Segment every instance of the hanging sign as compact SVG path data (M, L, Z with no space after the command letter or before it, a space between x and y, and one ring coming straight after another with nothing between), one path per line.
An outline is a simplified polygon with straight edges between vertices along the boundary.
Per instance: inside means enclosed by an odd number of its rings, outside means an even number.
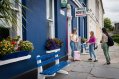
M87 16L86 15L86 8L76 8L75 11L75 17Z
M68 0L61 0L61 8L66 8L67 6Z

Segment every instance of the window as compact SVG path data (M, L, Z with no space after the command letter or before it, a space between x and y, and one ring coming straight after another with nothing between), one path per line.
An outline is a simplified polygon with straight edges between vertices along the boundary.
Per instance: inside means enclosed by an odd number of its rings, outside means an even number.
M52 11L53 13L53 6L52 1L53 0L49 1L49 13L48 11L49 15L48 19L49 17L49 19L53 19L52 13L53 15Z
M9 29L7 28L0 27L0 42L3 38L7 38L9 35Z
M94 0L96 1L95 4L96 2L95 6L96 10L95 8L95 12L96 16L95 14L97 22L99 22L99 1L98 0Z
M54 0L46 0L46 13L47 11L46 16L47 14L48 27L49 31L48 29L48 37L50 38L54 38L55 36L55 26L54 13Z
M5 26L1 28L5 30L7 29L7 32L9 31L9 33L7 33L7 36L13 37L12 38L16 36L20 36L22 40L22 9L21 9L21 6L20 6L21 4L18 4L17 2L15 2L15 0L10 0L13 5L13 6L11 6L12 8L14 10L12 11L12 15L14 15L15 18L17 18L17 20L16 20L16 25L15 25L11 23L9 26L7 24L3 24L3 22L0 22L0 26ZM5 37L1 37L1 38L5 38ZM19 0L21 2L21 0ZM3 36L2 34L1 36ZM2 33L3 34L3 33ZM5 33L4 33L5 34Z
M10 1L13 3L13 14L17 19L17 23L16 21L17 24L16 25L12 24L11 25L12 27L10 29L10 35L11 37L20 36L22 40L22 6L19 5L21 4L19 4L13 0ZM22 1L20 0L19 0L20 2Z

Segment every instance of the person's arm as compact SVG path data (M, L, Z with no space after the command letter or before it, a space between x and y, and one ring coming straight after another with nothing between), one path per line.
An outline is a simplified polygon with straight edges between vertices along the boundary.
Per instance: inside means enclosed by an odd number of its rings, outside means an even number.
M103 40L103 34L100 42L101 44Z
M90 40L89 38L86 42L87 43L89 43L89 39Z

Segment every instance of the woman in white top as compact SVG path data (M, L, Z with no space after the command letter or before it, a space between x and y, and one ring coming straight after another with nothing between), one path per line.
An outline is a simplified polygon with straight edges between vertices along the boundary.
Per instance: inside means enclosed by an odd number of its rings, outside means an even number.
M107 65L110 64L110 60L109 51L109 46L107 44L108 40L108 36L109 36L105 28L102 28L102 33L103 31L102 37L101 44L102 42L101 46L103 50L106 60L107 64L106 62Z
M73 29L72 34L70 36L70 44L72 52L71 51L71 55L74 59L74 51L76 51L80 49L80 47L79 42L80 44L79 39L77 34L77 30L75 29Z

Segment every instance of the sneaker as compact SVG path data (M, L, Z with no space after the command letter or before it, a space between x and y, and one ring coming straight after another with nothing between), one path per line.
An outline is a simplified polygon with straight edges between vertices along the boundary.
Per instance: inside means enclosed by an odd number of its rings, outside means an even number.
M87 59L90 60L92 60L92 58Z
M112 64L109 62L107 62L107 65Z
M98 60L94 60L94 62L98 62Z
M110 65L112 63L108 62L103 65Z

